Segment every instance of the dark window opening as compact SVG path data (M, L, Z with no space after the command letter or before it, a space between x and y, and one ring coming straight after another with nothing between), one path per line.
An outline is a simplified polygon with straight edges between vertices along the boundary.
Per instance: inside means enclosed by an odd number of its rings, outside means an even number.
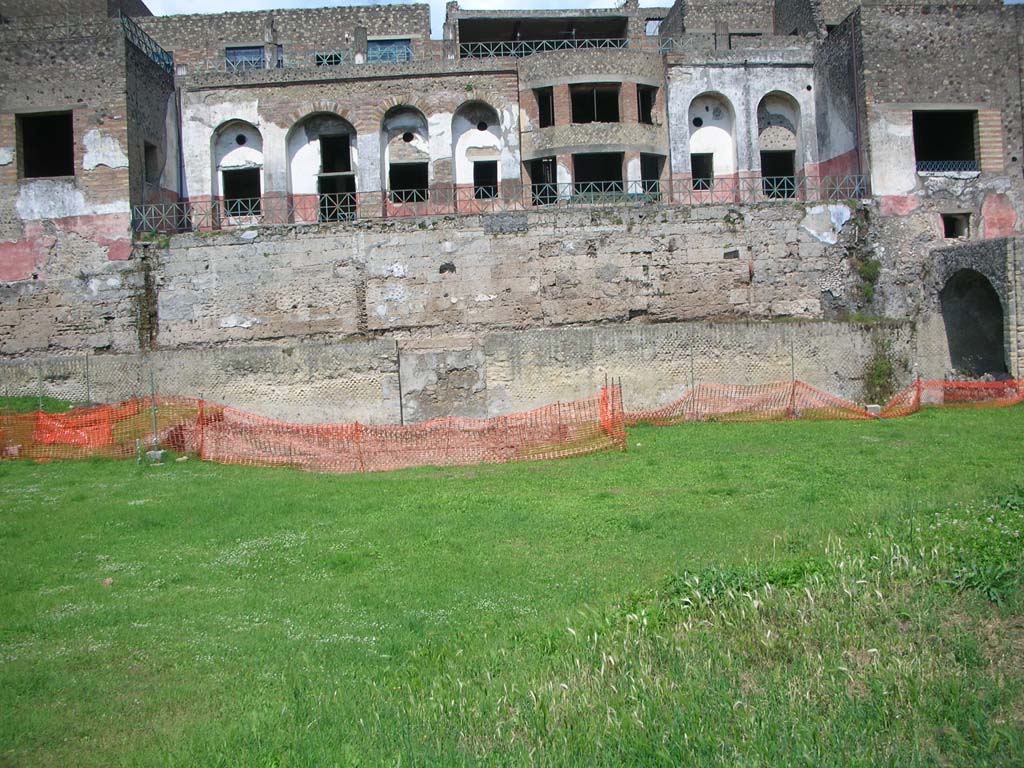
M760 155L763 193L769 199L795 198L796 189L795 168L795 151L762 151Z
M498 165L497 161L475 161L473 165L474 189L474 195L475 199L495 199L497 196L498 174Z
M276 45L276 68L280 69L284 67L284 62L283 45L278 44L280 45Z
M392 164L389 169L390 200L397 203L424 202L428 199L428 163L410 163Z
M941 214L943 227L944 237L948 239L963 239L969 237L969 214Z
M664 157L659 155L647 154L641 154L640 158L641 164L641 175L642 193L645 197L652 198L656 198L660 197L660 179L664 163Z
M144 142L144 178L147 183L153 184L158 182L160 177L160 173L159 154L156 146L148 142Z
M259 169L222 170L224 207L226 214L231 217L260 215L261 210L261 182Z
M542 128L555 125L554 110L553 88L547 87L534 90L537 99L539 116L539 127Z
M320 136L321 164L321 172L326 174L352 172L349 135Z
M314 52L314 65L317 67L325 67L340 66L346 63L348 56L345 52L331 51L333 52Z
M557 180L555 158L549 157L532 160L528 164L528 171L531 181L531 190L533 206L554 204L558 200L557 187Z
M623 153L582 153L573 155L574 196L583 197L600 197L609 194L621 194L623 190Z
M22 178L39 178L69 176L75 176L73 117L71 111L53 114L23 115L17 117L18 143Z
M977 111L914 111L913 117L914 148L918 172L967 172L979 170L976 145Z
M708 191L712 189L714 184L714 178L713 153L698 153L691 155L692 181L692 189L702 191Z
M638 122L645 124L653 124L653 113L657 89L649 86L637 85L638 113Z
M965 269L953 275L940 293L940 302L952 366L959 373L975 377L987 374L1005 374L1007 370L1004 346L1004 322L1002 304L997 293L988 279L976 271Z
M578 124L598 122L605 123L619 123L619 84L599 84L597 85L576 85L570 86L570 93L572 109L572 122Z
M321 176L318 180L319 204L319 220L328 222L349 220L355 217L356 208L355 185L354 175L337 175L335 176Z
M412 54L411 39L395 39L391 40L372 40L367 42L367 62L372 63L384 63L407 62L412 60Z
M265 51L263 47L229 47L225 49L225 63L228 71L244 71L265 68Z

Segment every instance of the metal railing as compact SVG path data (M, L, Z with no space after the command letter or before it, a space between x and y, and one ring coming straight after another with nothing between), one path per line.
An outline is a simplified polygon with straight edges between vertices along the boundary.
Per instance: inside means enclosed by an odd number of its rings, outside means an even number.
M125 34L126 40L131 43L167 73L173 76L175 71L173 58L172 54L165 50L132 19L118 11L118 16Z
M133 207L133 229L138 233L175 233L244 227L313 224L369 219L465 215L564 207L655 205L680 206L754 204L796 199L811 202L837 201L863 198L869 195L867 176L811 176L755 177L739 179L685 179L521 184L507 181L496 185L438 185L418 189L294 196L279 194L250 199L188 201L143 205Z
M919 160L916 164L916 169L918 173L945 173L978 172L980 171L979 163L975 160Z
M602 38L600 39L572 39L550 40L515 41L473 42L460 44L460 58L521 58L540 53L565 50L608 49L623 49L629 47L629 40L624 38Z

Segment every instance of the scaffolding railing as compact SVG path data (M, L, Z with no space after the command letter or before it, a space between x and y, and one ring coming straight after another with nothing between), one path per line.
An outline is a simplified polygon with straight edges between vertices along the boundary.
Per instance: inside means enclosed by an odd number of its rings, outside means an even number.
M401 190L298 195L268 194L258 198L195 200L142 205L133 207L133 230L138 233L174 233L247 227L346 222L362 219L473 215L564 207L643 205L685 206L770 203L795 199L814 203L866 198L869 193L867 176L840 176L798 176L715 179L683 179L549 183L525 184L505 181L495 185L443 185Z

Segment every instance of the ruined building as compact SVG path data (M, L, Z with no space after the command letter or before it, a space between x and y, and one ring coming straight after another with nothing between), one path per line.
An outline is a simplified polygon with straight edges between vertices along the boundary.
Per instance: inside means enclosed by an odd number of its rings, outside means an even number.
M1022 210L1022 9L992 1L680 0L670 9L639 8L634 0L603 10L470 11L451 2L440 40L431 36L428 5L393 5L155 17L140 0L0 0L0 357L17 360L90 355L94 365L145 352L179 378L162 389L216 397L213 371L247 390L239 405L312 383L337 382L338 417L385 421L499 413L589 391L603 375L622 375L635 405L659 404L693 380L752 381L796 377L856 398L873 369L903 384L913 376L1021 376L1024 365L1024 253L1019 236Z

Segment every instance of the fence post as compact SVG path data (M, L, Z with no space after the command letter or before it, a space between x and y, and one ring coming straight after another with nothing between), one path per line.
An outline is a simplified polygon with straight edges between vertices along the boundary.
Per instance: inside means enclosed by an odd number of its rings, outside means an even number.
M42 363L37 363L37 403L39 411L43 411L43 376Z
M151 411L152 433L152 444L153 450L157 449L158 442L157 433L158 429L157 410L156 397L155 378L151 361L149 366L151 397Z
M692 344L689 348L690 376L690 381L691 389L695 387L695 381L694 358Z
M795 370L795 356L794 343L791 336L790 343L790 351L791 373L791 381L796 381Z
M90 357L87 353L85 356L85 384L86 404L90 405L92 401L91 395L90 376Z

